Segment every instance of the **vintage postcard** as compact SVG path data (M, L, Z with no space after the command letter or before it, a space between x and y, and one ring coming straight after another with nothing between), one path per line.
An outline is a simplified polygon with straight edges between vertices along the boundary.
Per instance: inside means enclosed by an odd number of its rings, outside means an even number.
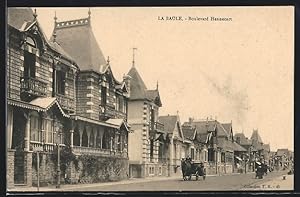
M105 192L150 191L241 191L294 190L294 6L279 6L225 7L8 7L7 12L7 45L6 49L7 101L7 188L8 192L89 191Z

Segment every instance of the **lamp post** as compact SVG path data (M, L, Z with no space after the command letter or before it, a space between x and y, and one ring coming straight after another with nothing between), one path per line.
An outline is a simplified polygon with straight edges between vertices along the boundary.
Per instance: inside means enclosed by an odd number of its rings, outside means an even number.
M55 126L54 124L55 128L56 139L57 151L57 183L56 188L60 188L60 151L61 137L62 135L61 130L61 126L59 122L55 121Z

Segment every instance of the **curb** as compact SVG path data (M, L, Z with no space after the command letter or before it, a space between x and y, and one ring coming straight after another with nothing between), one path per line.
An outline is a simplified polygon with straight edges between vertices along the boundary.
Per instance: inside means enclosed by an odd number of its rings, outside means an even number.
M158 181L182 179L182 176L175 176L173 177L154 177L138 178L134 178L121 181L113 182L98 183L84 184L65 185L61 185L61 188L57 189L58 188L44 187L40 187L39 193L40 192L55 191L60 192L73 190L77 188L101 187L116 185L120 185L138 183L142 183ZM37 187L16 187L7 192L37 192ZM216 174L206 175L206 177L212 177L231 176L240 175L244 175L246 174L236 173L233 173L229 174ZM251 173L246 173L249 174L253 174L253 172L249 172Z

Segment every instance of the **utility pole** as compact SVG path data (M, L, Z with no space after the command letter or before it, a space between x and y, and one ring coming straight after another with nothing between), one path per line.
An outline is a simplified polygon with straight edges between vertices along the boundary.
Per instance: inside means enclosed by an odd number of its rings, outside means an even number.
M40 187L39 182L40 182L39 179L39 149L37 152L37 190L39 193L39 185Z
M56 137L57 141L56 139L57 147L57 183L56 188L60 188L60 147L62 134L61 132L60 123L56 121L55 122L55 127Z

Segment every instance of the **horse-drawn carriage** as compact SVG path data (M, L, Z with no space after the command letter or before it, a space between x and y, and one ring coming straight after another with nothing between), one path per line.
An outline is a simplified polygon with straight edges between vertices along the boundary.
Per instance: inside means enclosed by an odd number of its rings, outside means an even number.
M197 181L200 175L201 176L203 177L203 180L205 180L206 174L206 170L202 162L199 163L193 162L190 160L182 160L181 164L183 177L183 180L191 180L192 176L195 176Z
M264 163L256 162L256 168L255 166L256 170L256 173L255 178L257 178L262 179L264 175L268 175L267 174L268 169L270 172L270 167L266 164Z

